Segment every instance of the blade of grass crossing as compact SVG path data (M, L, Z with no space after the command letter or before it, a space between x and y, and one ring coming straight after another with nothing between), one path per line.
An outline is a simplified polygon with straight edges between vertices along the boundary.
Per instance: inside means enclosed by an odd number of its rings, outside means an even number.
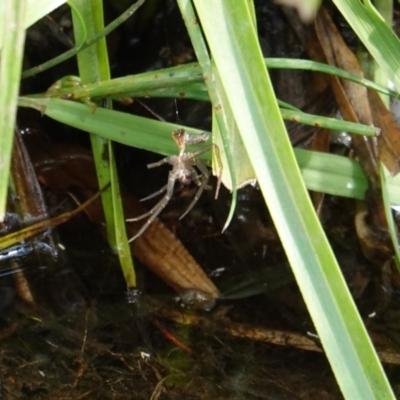
M84 131L89 131L103 137L119 143L168 156L176 154L176 146L170 138L170 132L182 127L182 125L172 124L98 107L94 113L91 109L83 104L66 100L54 99L43 99L20 97L18 105L24 107L30 107L35 109L51 118ZM360 199L364 199L368 183L365 175L358 162L347 157L299 149L294 149L297 161L302 171L302 175L308 189L334 195ZM390 205L400 205L400 173L395 177L387 177ZM203 131L187 127L183 128L192 133L198 134ZM202 154L201 159L210 159L209 153ZM200 150L201 144L192 147L193 151ZM131 132L133 125L136 133Z
M1 52L0 67L0 108L2 111L2 115L0 119L0 222L3 221L5 214L12 148L16 115L20 76L22 65L25 36L24 24L26 12L26 0L18 1L3 1L0 8L2 9L2 22L0 30L6 40Z
M80 77L82 84L93 83L101 81L100 70L97 53L97 49L100 44L99 42L80 52L77 57ZM109 160L103 156L108 153L108 141L95 135L91 135L92 150L95 162L100 187L104 187L111 182ZM79 0L71 0L70 2L74 4L84 22L86 29L83 30L79 20L74 13L72 13L73 19L74 34L76 42L80 43L82 37L87 34L92 35L95 30L93 19L92 6L91 1ZM102 199L107 228L107 234L110 245L114 248L116 247L115 238L115 224L114 220L111 188L102 193ZM97 2L101 9L102 9L101 2Z
M392 80L398 91L400 90L400 40L391 28L387 26L382 16L378 13L369 0L364 0L364 2L351 0L332 0L367 49L386 74Z
M108 240L110 244L116 251L118 255L126 282L128 288L136 287L136 278L134 267L127 236L125 222L117 172L111 142L96 135L91 134L91 142L100 188L111 182L111 188L102 194L102 198L103 208L106 218ZM80 74L83 83L96 82L110 79L110 72L105 38L102 38L94 44L78 54L78 62ZM102 0L96 0L85 1L77 0L73 0L83 17L88 32L90 36L94 36L104 28ZM84 33L74 22L75 38L80 38ZM107 108L111 108L111 103L109 100L106 104ZM108 154L108 159L104 159L104 154Z
M45 71L50 68L55 66L63 62L77 54L81 50L93 44L97 41L110 33L115 29L134 13L144 2L146 0L139 0L131 6L105 28L94 36L87 39L80 45L76 46L62 54L38 66L25 70L22 74L22 79L26 78ZM70 6L74 3L70 3L69 2Z
M30 0L18 1L0 0L0 14L2 17L2 24L3 28L8 25L6 24L12 20L8 19L5 13L7 4L13 3L13 6L19 7L23 6L26 10L24 13L24 17L22 21L22 30L27 28L52 11L66 2L66 0ZM8 29L0 29L0 50L5 42L10 40L9 31Z
M233 216L235 210L237 199L237 192L236 177L233 168L233 156L231 146L229 131L229 123L227 118L228 110L224 111L223 102L221 95L222 87L218 87L218 81L215 77L213 71L213 66L211 62L206 44L202 33L197 21L197 16L190 0L177 0L183 18L194 48L198 60L202 70L204 81L206 85L212 106L213 117L213 121L217 121L219 127L213 127L213 134L219 135L220 143L222 143L222 153L227 164L230 178L230 188L232 191L232 198L229 213L224 226L223 231L227 228ZM218 142L213 138L214 143Z
M338 382L345 397L351 399L370 399L393 398L393 394L334 256L307 194L279 110L261 52L249 9L244 1L236 1L234 8L229 0L206 3L202 0L194 0L198 14L216 65L218 69L245 146L249 154L261 189L285 249L300 288Z
M393 247L395 251L394 259L397 268L400 273L400 251L399 242L397 234L397 230L390 205L388 183L386 178L391 176L382 162L380 164L380 174L382 186L382 195L384 207L390 235Z

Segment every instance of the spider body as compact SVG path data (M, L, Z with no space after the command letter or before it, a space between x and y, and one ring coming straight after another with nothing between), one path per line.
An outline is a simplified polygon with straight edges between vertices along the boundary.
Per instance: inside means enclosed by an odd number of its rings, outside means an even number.
M172 168L168 176L168 181L166 185L158 191L140 201L145 201L165 192L163 198L148 212L137 217L127 220L127 222L136 221L149 217L145 224L142 227L128 242L132 242L142 234L166 206L173 195L174 186L176 181L178 181L185 185L189 184L193 181L199 188L194 198L186 210L179 219L181 219L189 213L196 203L204 190L209 188L207 185L210 175L206 165L195 157L214 149L219 166L219 174L215 198L217 198L221 181L222 171L222 164L220 158L218 147L214 144L209 145L201 149L194 152L185 152L186 145L191 145L200 143L208 140L209 135L205 132L199 135L189 134L183 129L178 129L172 133L172 137L176 143L179 149L179 154L167 157L155 163L148 164L148 168L154 168L166 164L170 164Z
M172 165L173 169L169 172L174 178L183 184L186 185L190 184L192 180L193 173L195 173L194 167L195 165L195 161L194 156L190 153L185 153L181 156L173 156L169 157L168 163Z

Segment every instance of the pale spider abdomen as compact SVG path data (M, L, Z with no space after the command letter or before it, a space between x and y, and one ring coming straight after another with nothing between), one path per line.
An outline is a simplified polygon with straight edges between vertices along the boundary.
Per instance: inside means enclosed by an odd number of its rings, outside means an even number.
M186 185L190 184L192 180L192 175L190 171L186 170L185 171L179 170L181 171L178 171L177 179L183 184Z

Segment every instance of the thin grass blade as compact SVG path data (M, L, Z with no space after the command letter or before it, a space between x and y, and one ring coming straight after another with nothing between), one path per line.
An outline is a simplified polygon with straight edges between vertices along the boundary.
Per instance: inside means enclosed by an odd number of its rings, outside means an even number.
M0 119L0 221L4 220L8 186L11 157L15 124L20 77L21 72L25 37L25 33L24 22L26 14L26 0L19 1L3 1L0 8L3 12L2 14L3 19L0 31L7 39L1 51L0 68L0 108L2 111L2 115Z
M111 182L110 190L103 192L102 197L103 208L106 219L108 240L110 244L117 252L126 282L128 288L136 287L136 277L128 240L117 172L114 158L112 145L110 141L99 136L91 134L91 144L100 188ZM110 73L106 43L104 36L93 45L78 53L78 63L80 75L83 83L88 82L92 83L110 79ZM84 39L87 31L90 36L94 36L104 28L104 20L102 2L98 0L83 1L79 0L71 0L82 16L84 23L84 27L76 23L78 19L75 12L74 26L75 38L78 43ZM105 105L111 108L111 100ZM104 154L108 154L108 159L104 159Z
M245 1L237 1L233 7L231 1L206 2L202 0L194 0L198 14L216 65L218 69L245 146L252 162L258 181L302 293L338 382L345 397L365 399L395 398L331 249L308 196L285 129L258 42L257 33L252 22L249 9Z

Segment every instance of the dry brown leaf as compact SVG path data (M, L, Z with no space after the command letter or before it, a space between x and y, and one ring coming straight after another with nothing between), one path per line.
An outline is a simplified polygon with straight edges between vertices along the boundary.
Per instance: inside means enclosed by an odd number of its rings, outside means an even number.
M373 91L369 91L368 93L372 111L374 124L382 130L378 139L379 147L379 158L384 164L388 170L392 175L396 175L400 170L400 130L396 124L389 110L387 109L379 95Z
M332 20L329 14L325 9L321 9L315 24L317 35L323 50L326 60L328 64L336 66L361 77L363 74L359 63L355 55L348 47ZM359 122L368 125L372 125L372 117L369 105L366 88L353 82L346 80L341 80L340 82L345 92L349 102L353 108Z
M358 135L352 135L353 141L353 147L362 167L368 178L370 188L366 194L368 210L368 226L374 232L379 233L379 237L374 241L366 241L360 236L366 256L372 258L374 262L380 257L380 264L387 256L387 252L382 251L387 242L387 224L383 208L380 186L380 178L378 172L378 138L369 138ZM363 75L357 59L351 50L347 46L326 10L322 8L315 22L315 32L308 32L297 23L293 22L294 18L291 14L291 24L302 39L303 45L312 59L319 61L324 61L332 65L339 67L359 76ZM369 125L373 123L372 114L366 89L359 85L345 80L341 80L336 77L329 77L332 89L341 113L344 119L353 122L357 122ZM379 253L379 257L374 256ZM375 124L379 126L376 120Z
M327 61L329 64L334 65L347 71L359 76L363 75L358 61L354 54L347 46L328 13L325 9L321 9L315 22L316 32ZM340 80L335 77L331 77L332 87L339 107L344 119L354 122L358 122L367 125L373 125L372 116L366 88L358 84L345 80ZM378 174L378 167L377 163L378 157L377 142L377 138L369 138L358 135L352 135L353 139L353 145L359 160L371 184L372 189L380 189L380 180Z

